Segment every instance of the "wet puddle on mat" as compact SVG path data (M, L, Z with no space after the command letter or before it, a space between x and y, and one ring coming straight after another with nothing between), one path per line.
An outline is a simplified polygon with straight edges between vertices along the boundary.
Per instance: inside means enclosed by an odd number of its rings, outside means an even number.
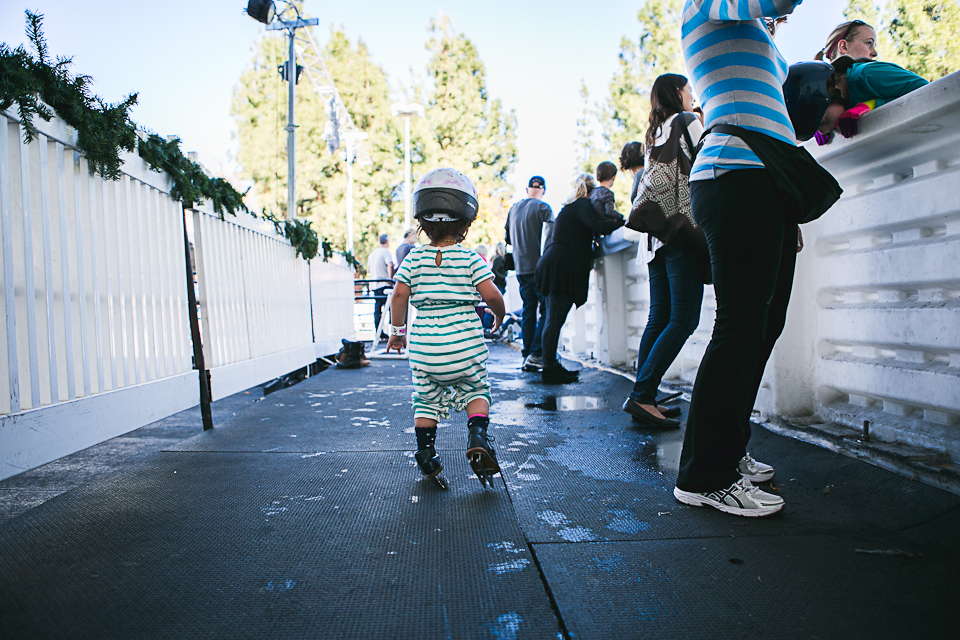
M590 410L607 409L607 404L603 399L592 396L547 396L527 401L509 401L497 404L504 405L511 404L512 408L539 409L545 411L567 411Z

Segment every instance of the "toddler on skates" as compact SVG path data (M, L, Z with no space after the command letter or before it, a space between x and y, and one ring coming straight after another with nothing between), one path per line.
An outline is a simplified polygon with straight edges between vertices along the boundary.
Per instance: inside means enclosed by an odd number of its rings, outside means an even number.
M413 377L414 423L418 449L415 458L422 474L443 484L441 473L443 464L434 447L438 421L448 417L450 409L467 411L468 419L467 458L482 484L492 486L492 476L501 471L487 431L491 398L486 369L488 351L484 343L482 325L474 306L482 299L495 316L493 331L499 327L505 314L503 298L494 283L492 271L477 253L461 245L478 213L477 192L469 179L455 169L441 168L430 172L419 181L412 196L414 217L430 240L430 244L411 249L397 273L392 302L390 336L386 351L394 349L399 353L407 346L406 319L408 300L418 310L409 335L409 359Z

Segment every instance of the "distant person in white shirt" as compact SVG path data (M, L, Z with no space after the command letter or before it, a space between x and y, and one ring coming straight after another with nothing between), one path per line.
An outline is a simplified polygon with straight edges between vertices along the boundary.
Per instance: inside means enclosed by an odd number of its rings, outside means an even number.
M379 237L380 246L369 255L367 262L367 278L373 280L392 280L396 270L393 254L389 249L389 236L382 233ZM382 315L383 308L387 298L385 291L393 286L392 283L374 283L373 293L376 297L374 313L375 327L379 327Z

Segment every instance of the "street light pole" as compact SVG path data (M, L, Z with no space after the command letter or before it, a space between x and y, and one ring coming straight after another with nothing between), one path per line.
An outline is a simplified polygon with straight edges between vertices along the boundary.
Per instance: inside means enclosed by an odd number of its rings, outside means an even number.
M354 254L354 239L353 208L354 204L353 189L354 184L353 169L354 163L356 159L356 146L359 141L368 139L368 134L364 132L347 131L344 135L346 143L345 156L346 154L347 174L346 211L346 249L350 254Z
M289 59L287 63L288 95L288 124L286 128L288 135L287 145L288 165L288 190L286 220L293 220L296 216L295 183L295 138L294 107L296 76L295 37L295 29L291 27L288 31L289 41Z
M405 230L410 228L411 224L411 212L412 208L410 183L411 179L410 152L410 118L409 114L405 114L404 118L405 128L404 171L404 210Z
M315 18L305 20L301 19L286 21L278 19L267 25L266 30L277 30L286 29L289 37L289 58L286 64L286 78L289 84L288 93L288 123L286 129L288 133L287 147L288 163L288 191L286 219L292 220L296 217L295 174L295 127L294 108L295 88L297 77L295 42L295 29L304 27L317 25L319 20Z
M411 178L410 147L410 116L424 117L425 113L422 105L416 103L404 104L397 103L392 105L391 109L393 116L404 115L405 142L404 153L404 213L405 229L410 229L412 225Z

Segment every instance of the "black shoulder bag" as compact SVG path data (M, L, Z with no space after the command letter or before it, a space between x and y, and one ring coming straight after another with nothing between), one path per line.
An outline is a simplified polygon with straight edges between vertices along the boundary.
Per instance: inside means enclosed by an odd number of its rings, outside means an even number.
M827 211L840 197L843 191L833 176L816 161L805 148L786 143L764 134L728 124L716 124L706 131L731 135L742 139L761 160L777 186L796 198L799 206L798 223L806 223L817 219Z

